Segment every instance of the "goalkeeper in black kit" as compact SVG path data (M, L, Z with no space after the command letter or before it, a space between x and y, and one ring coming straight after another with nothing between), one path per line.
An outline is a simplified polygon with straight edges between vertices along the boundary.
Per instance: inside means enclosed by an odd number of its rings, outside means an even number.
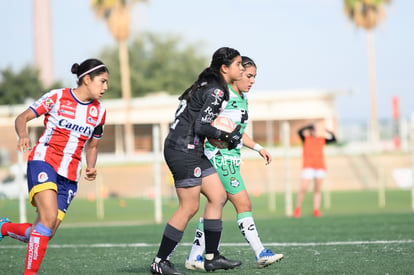
M207 199L204 213L205 251L205 271L212 271L220 269L231 269L241 265L240 261L227 259L219 253L218 248L222 230L222 210L227 198L226 192L215 169L204 154L204 143L207 137L227 141L230 150L234 148L241 142L240 127L236 127L231 133L223 131L211 126L211 122L217 117L223 108L223 102L229 99L228 85L241 79L244 68L241 64L241 56L237 50L223 46L214 53L209 67L202 71L197 80L179 97L180 103L175 114L175 118L165 141L164 156L167 164L173 175L176 191L179 202L179 207L166 224L159 249L150 268L151 274L186 274L175 269L174 265L169 260L172 253L181 240L185 229L189 221L199 210L201 192Z

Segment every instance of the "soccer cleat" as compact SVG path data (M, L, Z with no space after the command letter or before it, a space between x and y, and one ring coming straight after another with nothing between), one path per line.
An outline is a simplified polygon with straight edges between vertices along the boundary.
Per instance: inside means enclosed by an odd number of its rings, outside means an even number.
M150 270L151 274L174 275L185 275L185 272L183 272L176 270L174 266L170 261L166 260L163 260L158 263L157 264L154 260L150 267Z
M301 209L300 208L296 208L294 211L293 217L295 218L299 218L301 215Z
M241 261L235 260L229 260L227 259L223 256L219 254L218 255L214 255L214 259L210 260L205 259L204 266L204 267L207 272L212 271L218 270L219 269L223 269L227 270L228 269L232 269L241 265Z
M188 256L185 263L185 268L191 270L205 270L204 267L204 259L201 255L197 255L196 259L194 260L189 260Z
M315 209L313 212L313 216L316 217L322 217L322 214L319 209Z
M269 249L266 249L262 250L259 256L259 258L256 258L256 261L258 268L262 268L266 267L275 262L278 262L282 260L284 256L283 254L275 254Z
M1 217L3 218L0 218L0 241L2 240L3 236L1 233L1 228L4 223L8 223L11 221L7 218L5 217Z

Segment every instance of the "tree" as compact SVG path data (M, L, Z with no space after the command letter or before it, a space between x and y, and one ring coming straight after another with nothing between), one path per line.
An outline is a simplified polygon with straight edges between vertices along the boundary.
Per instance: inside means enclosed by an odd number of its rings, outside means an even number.
M370 143L376 145L379 140L379 136L377 112L376 78L375 61L375 51L374 40L372 31L385 17L385 5L391 1L389 0L344 0L344 10L346 14L355 25L366 30L367 36L368 58L370 85L371 114L370 133Z
M129 61L127 45L127 39L129 35L129 10L132 5L137 2L145 2L145 0L140 1L138 0L91 0L91 5L97 16L104 19L108 26L112 34L119 44L119 53L122 89L122 93L125 105L125 151L128 155L134 151L133 128L132 124L129 120L131 91L130 80Z
M169 34L165 35L150 33L144 33L133 38L129 45L131 85L131 92L133 97L137 97L156 92L164 91L173 94L180 94L194 82L200 71L207 66L208 59L200 53L204 45L200 42L183 45L183 38L178 35ZM122 96L120 78L119 61L116 48L107 48L102 52L101 57L110 69L110 92L105 96L109 97L118 98Z
M375 28L385 17L385 4L390 2L390 0L344 0L344 9L346 14L357 26L365 29L366 30L371 30Z
M61 82L56 82L50 87L43 87L42 82L40 79L39 70L32 66L27 65L19 72L15 72L10 68L6 68L0 71L0 105L4 105L23 104L28 99L37 99L47 91L56 88L61 87Z

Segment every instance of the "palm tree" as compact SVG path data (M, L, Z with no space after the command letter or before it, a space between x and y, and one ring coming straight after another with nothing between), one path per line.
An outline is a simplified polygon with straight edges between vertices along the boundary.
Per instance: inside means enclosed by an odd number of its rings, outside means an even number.
M32 0L34 25L33 23L34 41L33 42L34 48L34 62L37 69L39 69L39 76L41 80L44 87L47 88L52 87L54 80L53 53L52 21L51 10L51 0L40 1Z
M113 36L119 43L119 53L121 77L122 93L125 106L125 133L124 137L125 151L128 155L134 152L134 139L133 126L130 120L130 110L131 88L130 79L129 60L127 42L129 35L129 22L130 24L129 10L134 3L139 2L146 2L146 0L91 0L91 5L97 16L104 19Z
M375 58L375 52L374 39L372 30L385 18L385 5L391 1L389 0L344 0L344 11L351 21L358 27L365 29L367 34L368 62L370 90L371 111L370 134L370 138L371 144L378 144L379 138L377 111L376 81Z

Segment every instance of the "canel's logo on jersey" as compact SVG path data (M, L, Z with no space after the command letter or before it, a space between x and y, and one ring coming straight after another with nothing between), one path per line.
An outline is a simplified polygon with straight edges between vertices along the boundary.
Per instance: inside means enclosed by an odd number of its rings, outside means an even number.
M78 132L87 136L90 136L92 133L92 129L89 127L81 126L71 122L65 119L61 119L58 125L63 128L74 131Z

